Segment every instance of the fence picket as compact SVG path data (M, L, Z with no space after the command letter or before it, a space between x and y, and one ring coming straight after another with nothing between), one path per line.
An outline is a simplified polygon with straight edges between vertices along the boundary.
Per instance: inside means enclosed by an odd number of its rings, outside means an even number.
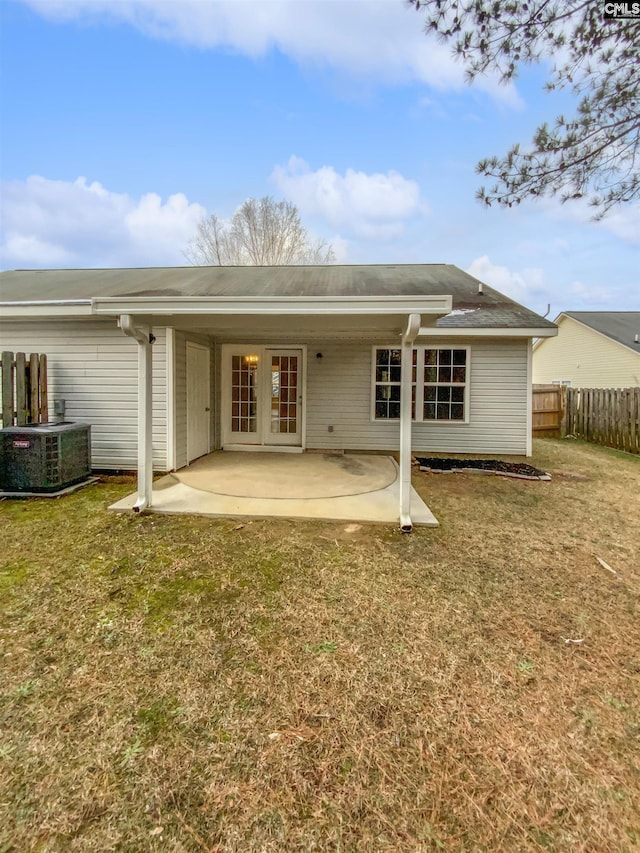
M39 402L38 419L40 423L46 423L48 420L48 395L47 372L47 358L46 354L41 354L39 362L38 385L39 383Z
M15 358L15 399L16 425L21 426L27 424L27 404L26 371L26 359L24 353L16 353Z
M28 374L29 396L29 403L27 416L29 423L38 423L39 404L38 397L39 385L38 381L39 363L39 358L36 353L32 353L29 358Z
M2 371L2 419L3 427L9 426L13 424L13 416L14 412L13 401L13 352L3 351L1 359Z
M3 350L0 363L2 370L2 382L0 387L2 398L1 406L2 426L7 427L15 425L21 426L45 422L48 418L47 365L47 357L33 352L27 360L25 353L14 353Z

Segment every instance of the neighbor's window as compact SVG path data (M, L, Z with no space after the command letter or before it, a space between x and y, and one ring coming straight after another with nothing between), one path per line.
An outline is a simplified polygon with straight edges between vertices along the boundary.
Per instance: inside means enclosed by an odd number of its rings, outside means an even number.
M417 347L413 351L412 386L412 420L417 421L465 421L467 414L468 348L439 348ZM374 348L374 419L379 420L395 420L400 418L401 349Z

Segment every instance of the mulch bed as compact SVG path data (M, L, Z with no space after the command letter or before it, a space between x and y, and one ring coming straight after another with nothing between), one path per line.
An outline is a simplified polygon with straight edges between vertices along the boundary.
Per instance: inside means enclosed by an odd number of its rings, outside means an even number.
M532 480L551 480L550 475L530 465L522 463L511 463L498 460L463 459L416 457L421 471L439 473L448 473L459 472L493 474L500 476Z

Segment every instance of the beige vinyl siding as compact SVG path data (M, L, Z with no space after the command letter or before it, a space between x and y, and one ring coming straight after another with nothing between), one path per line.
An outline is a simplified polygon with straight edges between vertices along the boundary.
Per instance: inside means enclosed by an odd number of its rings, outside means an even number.
M525 454L527 447L527 340L507 339L451 339L437 338L437 347L470 346L470 385L468 423L414 423L412 434L413 452L428 452ZM315 343L309 353L307 372L307 447L374 450L398 449L399 444L399 422L371 421L372 367L372 348L370 343ZM316 352L322 352L322 359L315 358ZM380 346L395 345L384 342Z
M36 352L48 355L49 415L53 419L53 401L60 398L66 401L66 419L91 424L92 466L97 469L135 469L137 465L137 422L138 358L136 341L125 336L112 319L3 321L0 325L0 349L27 353ZM166 337L164 328L156 328L154 332L156 339L153 350L153 468L163 472L167 467Z
M188 341L210 348L211 399L214 400L215 383L214 379L215 375L214 352L210 338L206 335L192 333L176 330L174 344L174 398L175 418L176 470L187 465L187 392L186 369L186 345ZM211 405L211 448L216 446L216 434L214 428L214 405Z
M616 388L640 386L640 355L568 316L560 319L557 337L545 339L536 345L533 354L533 384L549 384L555 381L570 380L572 387L595 388Z

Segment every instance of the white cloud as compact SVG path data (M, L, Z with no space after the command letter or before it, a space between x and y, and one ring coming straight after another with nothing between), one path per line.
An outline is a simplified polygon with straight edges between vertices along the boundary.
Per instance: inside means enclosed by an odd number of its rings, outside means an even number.
M343 264L348 262L349 252L349 242L338 234L328 241L333 249L336 264Z
M606 305L612 308L617 304L621 294L617 293L615 289L605 287L596 285L586 285L579 281L573 281L570 286L571 300L569 304L573 305L577 300L581 304L591 305L595 304L602 305Z
M313 172L303 159L292 156L286 166L276 166L270 178L286 198L296 204L302 215L320 217L333 228L369 239L391 239L400 235L407 219L426 213L426 205L422 200L417 182L406 178L396 171L369 174L349 168L342 176L331 166L323 166Z
M535 302L537 297L544 291L544 278L543 271L538 268L526 268L520 272L513 272L507 267L492 263L489 257L485 255L474 260L466 270L469 274L500 291L518 302L528 304Z
M126 194L110 192L98 182L88 183L83 176L72 182L51 180L38 176L31 176L25 181L8 182L3 187L2 223L4 235L0 258L4 267L29 266L95 266L164 265L184 263L183 248L194 235L198 221L207 214L203 206L188 201L182 193L172 195L164 202L156 193L149 193L135 199Z
M462 90L465 86L462 66L454 59L450 47L423 33L423 18L399 0L227 0L181 0L175 3L164 0L24 0L31 8L50 19L94 21L107 18L125 21L151 37L176 41L204 48L230 48L253 59L276 49L300 64L324 67L384 82L422 82L441 90ZM520 106L520 100L513 87L499 85L495 78L482 77L474 85L489 92L496 98L513 106Z
M556 198L542 199L537 202L545 213L561 221L583 224L597 232L609 232L624 242L634 246L640 245L640 202L636 202L623 204L611 210L603 219L598 221L594 220L595 209L584 199L577 199L562 203Z
M598 224L601 229L609 231L624 241L632 245L640 245L640 203L635 203L626 205L609 214L605 219L601 220Z

